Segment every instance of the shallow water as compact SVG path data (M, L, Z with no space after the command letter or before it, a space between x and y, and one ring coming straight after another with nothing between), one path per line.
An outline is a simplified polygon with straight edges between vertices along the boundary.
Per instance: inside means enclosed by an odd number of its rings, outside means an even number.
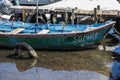
M84 80L108 80L108 76L107 78L106 76L93 71L79 70L73 70L69 71L63 70L55 70L39 67L34 67L26 71L24 71L20 72L16 67L16 64L12 63L3 63L5 64L1 64L0 67L1 68L2 68L0 72L1 73L0 78L1 76L1 80L81 80L79 79Z
M98 48L94 49L87 50L69 51L36 51L38 54L39 58L37 59L29 59L26 57L22 59L10 57L9 55L13 54L13 49L6 49L2 48L0 51L1 56L0 57L0 80L115 80L120 73L119 66L120 66L119 62L115 61L114 57L112 52L104 51L105 50L101 51Z

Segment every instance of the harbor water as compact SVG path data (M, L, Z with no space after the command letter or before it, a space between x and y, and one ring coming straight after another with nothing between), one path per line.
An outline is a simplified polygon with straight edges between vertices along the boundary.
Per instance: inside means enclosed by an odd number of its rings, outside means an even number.
M100 50L98 46L97 48L85 50L69 51L59 51L41 50L36 50L36 51L38 54L39 58L37 59L29 59L27 56L21 59L21 58L12 57L9 55L13 54L13 49L10 49L0 48L0 80L119 80L120 76L120 68L119 57L117 60L116 57L112 51Z

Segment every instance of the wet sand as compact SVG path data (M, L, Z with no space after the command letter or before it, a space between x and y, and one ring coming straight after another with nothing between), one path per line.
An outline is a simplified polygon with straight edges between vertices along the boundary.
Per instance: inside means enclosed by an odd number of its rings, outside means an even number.
M23 59L10 58L6 57L11 54L12 54L13 51L11 50L3 51L3 53L0 53L1 54L0 59L0 63L15 63L16 65L16 66L20 72L23 71L29 70L30 69L34 67L39 67L55 70L65 70L69 71L76 70L81 70L94 71L107 76L109 77L110 75L110 70L106 65L111 62L113 61L112 56L112 52L100 51L97 49L90 49L92 50L76 51L61 51L63 52L59 51L37 51L39 57L36 61L36 59L25 59L27 58ZM0 52L2 52L1 50Z

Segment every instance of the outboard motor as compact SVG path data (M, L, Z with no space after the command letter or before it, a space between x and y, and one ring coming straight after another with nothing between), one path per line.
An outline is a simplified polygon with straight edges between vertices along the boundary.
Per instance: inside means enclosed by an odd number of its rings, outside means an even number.
M12 3L8 0L0 0L0 13L7 14L11 14L11 12L10 8L12 5Z

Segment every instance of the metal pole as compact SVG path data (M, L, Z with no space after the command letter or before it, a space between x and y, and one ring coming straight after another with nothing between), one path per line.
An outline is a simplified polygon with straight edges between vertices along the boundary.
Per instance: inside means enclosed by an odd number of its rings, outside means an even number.
M36 0L36 22L38 26L38 0Z
M38 0L36 0L36 27L35 32L37 32L38 24Z

